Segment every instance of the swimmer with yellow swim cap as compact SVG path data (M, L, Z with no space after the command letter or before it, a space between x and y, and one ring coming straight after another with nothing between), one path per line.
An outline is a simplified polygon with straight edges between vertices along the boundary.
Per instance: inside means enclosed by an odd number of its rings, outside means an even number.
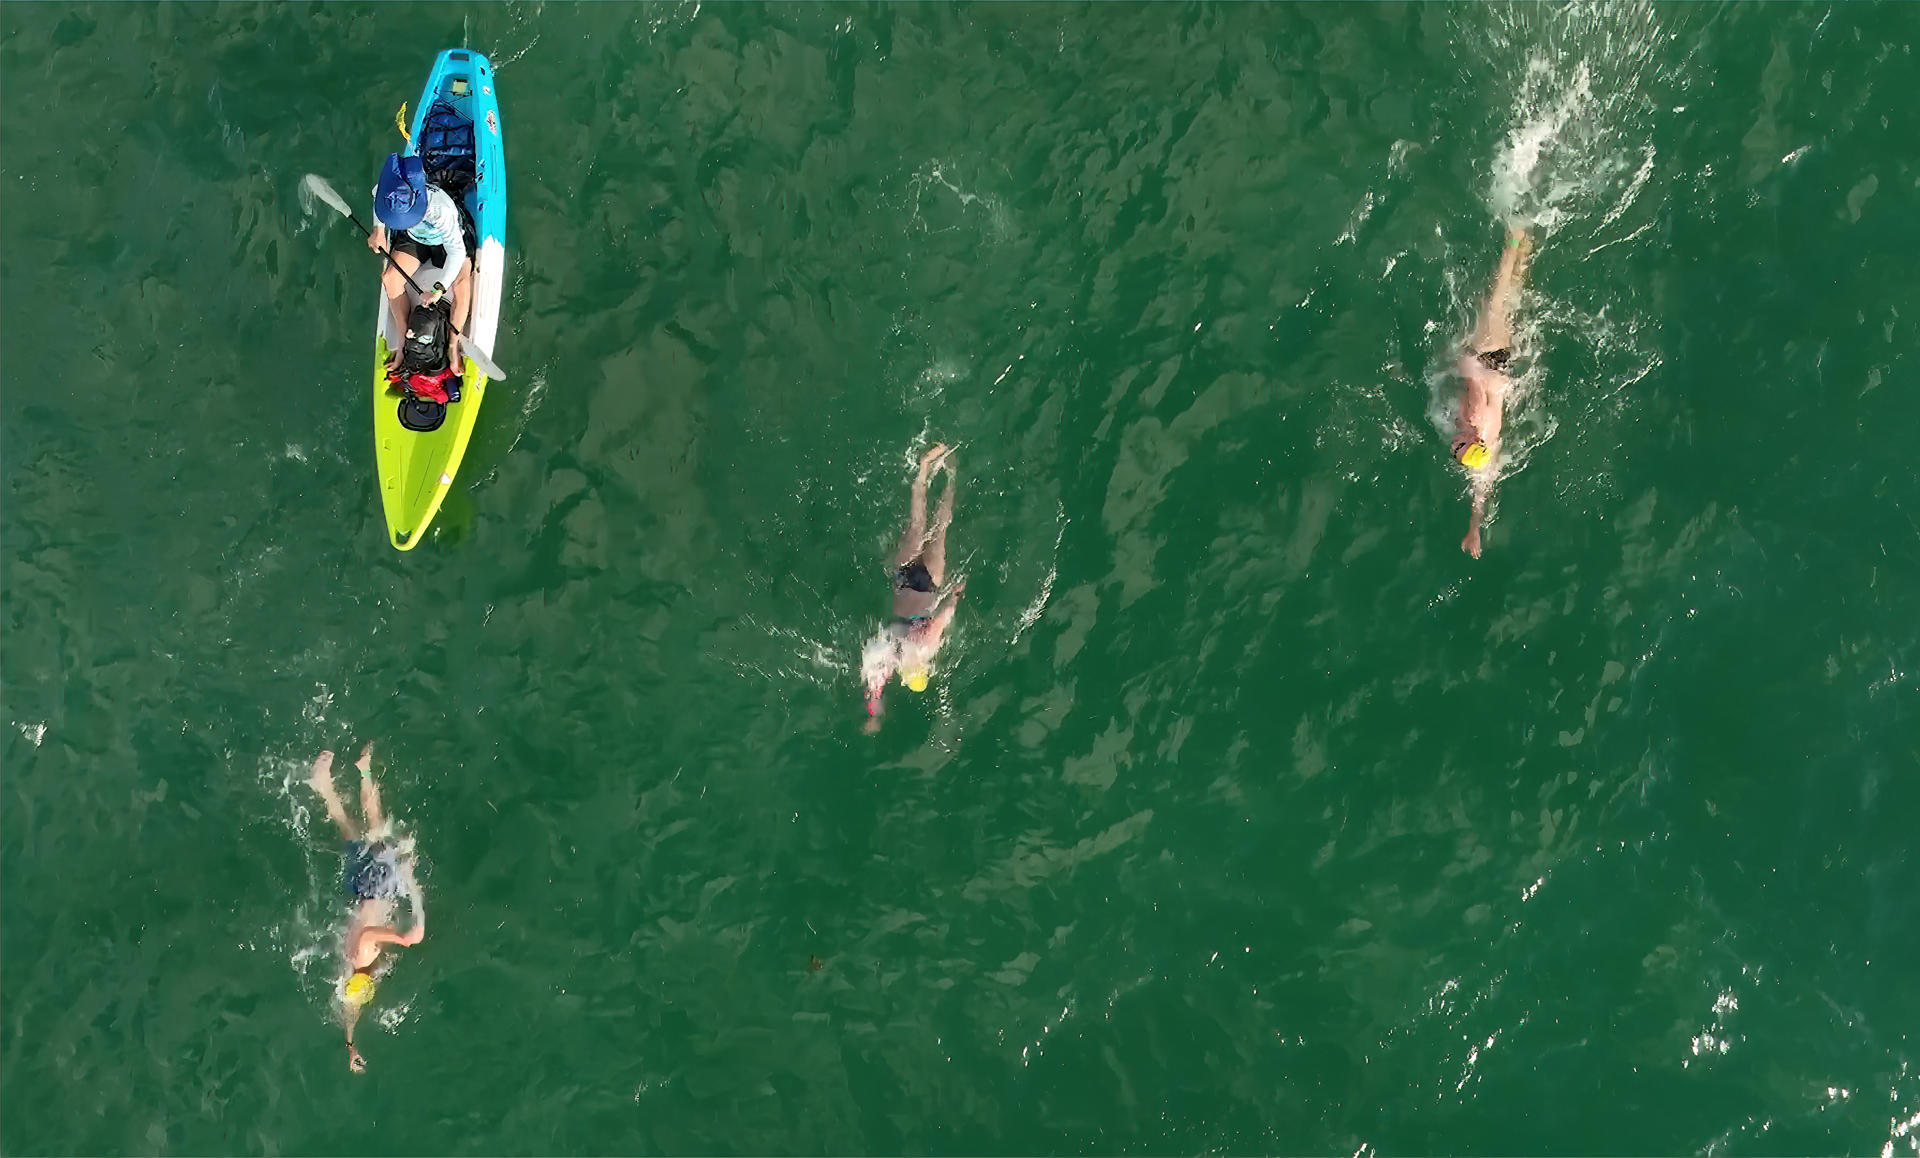
M1512 385L1507 374L1514 339L1512 317L1523 284L1532 239L1519 224L1510 224L1496 277L1456 368L1463 381L1456 419L1456 434L1451 444L1452 458L1470 473L1472 500L1469 529L1460 546L1473 558L1481 555L1481 525L1495 477L1506 399Z
M946 536L952 520L957 478L954 474L951 450L937 443L923 454L911 492L909 520L893 560L893 621L864 647L861 673L866 687L867 732L877 731L882 710L881 696L890 677L897 672L903 685L917 693L928 688L933 660L965 586L964 578L948 585L945 564ZM926 519L926 489L933 474L944 467L950 475L931 526Z
M342 987L342 999L345 1003L356 1006L363 1006L370 1003L376 987L369 970L355 970L348 977Z
M344 1025L350 1070L363 1073L367 1063L354 1044L354 1029L361 1012L375 997L375 969L385 970L381 958L383 946L413 946L422 943L425 933L424 899L414 875L414 848L411 836L396 836L391 818L382 809L378 786L371 776L371 744L365 746L356 765L361 773L360 797L362 820L357 823L336 791L332 777L333 752L321 752L308 778L346 842L343 883L356 902L344 938L345 965L349 971L339 984L337 1014ZM404 900L412 910L411 926L403 933L396 927L397 905Z
M1491 460L1491 453L1484 441L1461 439L1464 444L1458 447L1455 454L1457 461L1468 470L1480 470L1487 466Z

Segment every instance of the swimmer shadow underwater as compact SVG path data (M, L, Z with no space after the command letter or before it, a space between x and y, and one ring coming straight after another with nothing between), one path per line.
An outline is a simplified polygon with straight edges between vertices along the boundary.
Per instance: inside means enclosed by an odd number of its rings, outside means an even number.
M382 954L386 947L416 946L425 939L426 923L423 894L417 882L413 837L396 835L393 819L384 812L371 768L373 746L370 742L359 755L361 820L357 823L335 789L332 775L333 751L322 751L313 764L308 780L344 840L342 885L354 901L343 932L341 966L334 993L335 1015L343 1026L350 1070L357 1073L365 1071L366 1062L353 1041L357 1021L376 993L376 981L392 967L393 954ZM402 933L397 926L398 903L404 899L411 910L410 927Z

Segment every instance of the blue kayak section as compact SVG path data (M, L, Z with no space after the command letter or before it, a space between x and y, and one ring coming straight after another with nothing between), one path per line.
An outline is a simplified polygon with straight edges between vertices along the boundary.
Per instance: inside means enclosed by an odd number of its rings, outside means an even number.
M413 115L409 152L420 155L429 130L428 119L438 105L450 108L471 124L477 175L473 186L461 198L472 217L479 242L492 240L505 247L507 194L505 179L504 147L492 65L484 54L470 49L446 49L438 54Z

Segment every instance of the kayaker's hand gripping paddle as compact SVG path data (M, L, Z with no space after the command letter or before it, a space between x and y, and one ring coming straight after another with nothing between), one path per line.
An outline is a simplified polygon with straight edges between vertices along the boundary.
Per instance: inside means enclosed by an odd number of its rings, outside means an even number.
M346 203L324 178L310 172L301 179L302 196L308 198L309 208L313 197L324 202L356 225L370 239L373 234L354 215ZM498 381L505 379L505 373L493 361L490 356L449 321L449 327L462 338L461 354L472 360L485 377ZM408 283L424 300L428 295L411 276L395 262L389 249L380 251L388 264L401 273Z

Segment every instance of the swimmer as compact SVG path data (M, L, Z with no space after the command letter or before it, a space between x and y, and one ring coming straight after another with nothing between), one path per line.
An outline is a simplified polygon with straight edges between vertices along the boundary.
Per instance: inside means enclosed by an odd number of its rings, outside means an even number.
M356 764L361 774L360 795L364 826L357 826L334 788L331 770L335 753L324 750L314 762L309 780L346 842L343 854L343 886L356 900L344 939L344 972L337 993L337 1013L344 1025L350 1070L363 1073L367 1063L354 1044L354 1025L374 994L376 973L383 974L390 963L380 959L383 945L416 946L425 938L424 898L414 877L414 845L411 837L396 838L391 818L383 813L378 788L370 772L372 743L364 748ZM411 927L402 934L395 925L397 900L407 898L412 911Z
M956 485L950 449L938 443L923 454L911 492L909 520L892 563L893 619L864 649L862 671L866 686L867 732L877 731L882 710L881 696L888 679L897 672L905 686L918 693L927 688L933 660L965 586L965 579L946 585L946 534L952 519ZM950 474L931 527L926 523L926 489L933 472L943 468Z
M1505 373L1513 352L1512 314L1521 290L1532 241L1522 226L1510 223L1497 274L1463 354L1457 359L1456 370L1464 380L1451 449L1454 460L1469 472L1472 491L1469 531L1460 546L1476 560L1481 554L1480 527L1489 495L1497 477L1504 406L1512 383Z

